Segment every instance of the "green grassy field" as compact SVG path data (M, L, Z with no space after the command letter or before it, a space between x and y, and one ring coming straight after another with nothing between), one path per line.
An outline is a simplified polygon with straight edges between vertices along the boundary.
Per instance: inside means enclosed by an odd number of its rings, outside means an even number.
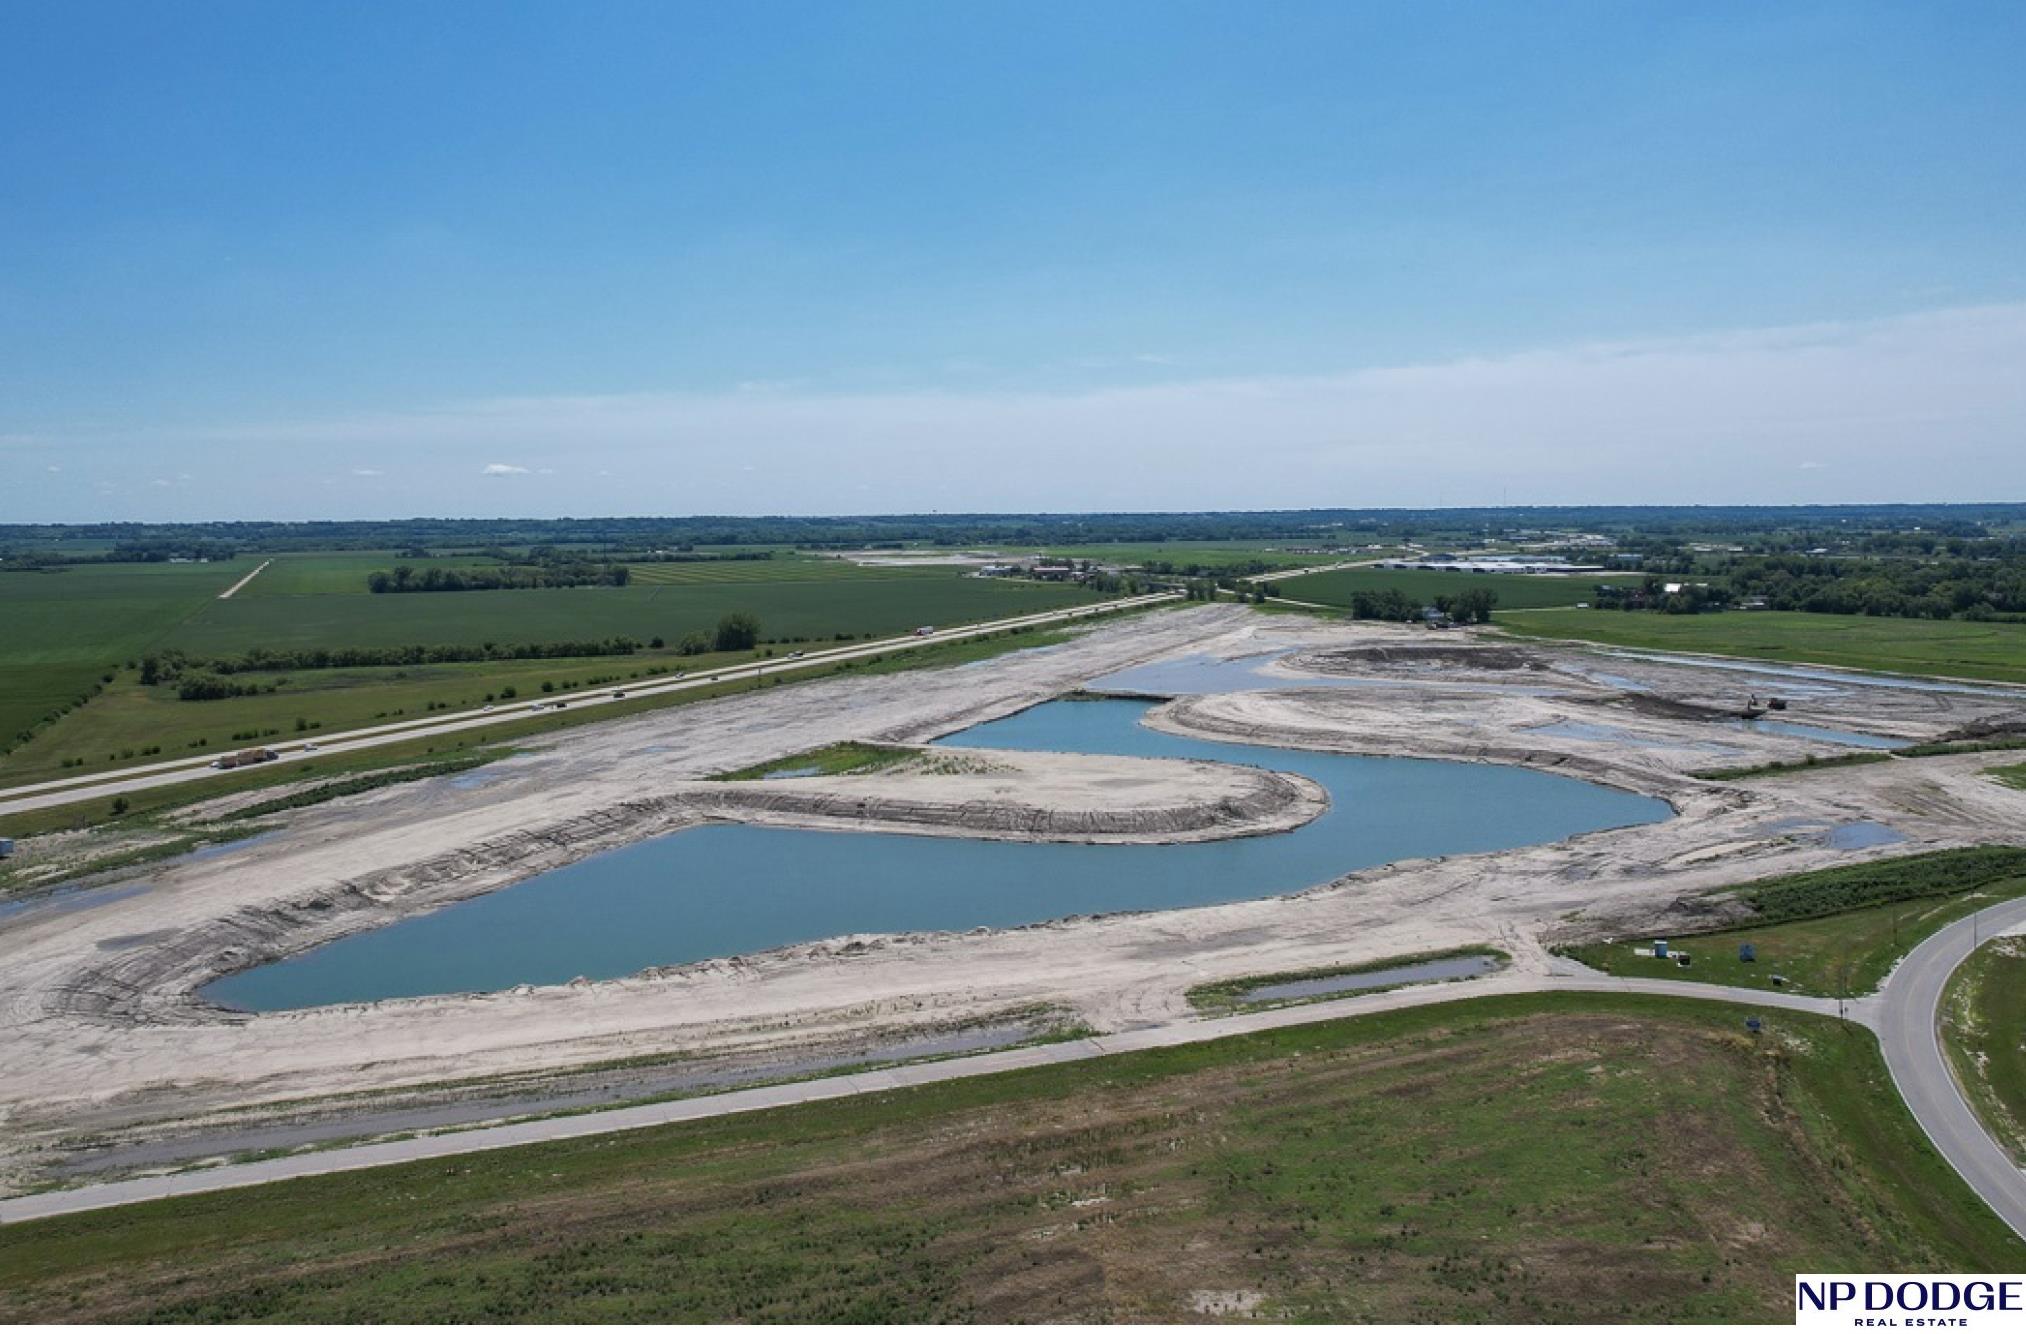
M50 712L67 706L89 691L102 674L158 641L183 621L214 604L218 594L259 563L251 559L207 564L84 565L53 573L0 572L0 750L13 747L20 731L40 727Z
M277 598L281 597L367 595L366 580L370 573L400 565L466 568L499 564L486 557L449 557L409 558L392 551L370 552L284 553L272 557L268 567L233 599ZM251 563L256 564L269 557L258 557Z
M0 640L0 737L15 739L0 761L0 781L24 783L298 733L298 721L324 732L478 704L512 690L525 702L547 682L593 685L746 660L747 655L690 657L647 651L633 657L507 661L241 675L240 683L277 686L276 693L222 700L183 701L170 686L144 687L124 663L153 648L174 647L198 655L233 655L251 648L360 647L661 637L671 645L735 610L755 613L774 651L904 633L921 624L951 625L1061 608L1095 600L1082 589L1054 584L969 578L958 570L870 570L814 557L641 566L644 578L624 588L573 588L375 595L365 590L366 573L396 563L394 552L284 554L230 601L215 596L260 563L257 559L207 565L80 566L54 574L0 574L0 608L13 632ZM96 686L104 692L53 723L47 717Z
M1696 934L1667 934L1671 955L1687 950L1694 962L1685 970L1675 960L1636 955L1635 947L1651 948L1650 935L1565 949L1570 957L1613 975L1663 978L1770 989L1775 973L1788 979L1782 990L1821 996L1859 996L1874 991L1899 957L1936 930L1990 904L2026 895L2026 853L2014 848L1988 847L1921 854L1765 880L1712 892L1712 896L1733 894L1758 908L1759 919L1730 929ZM1750 943L1757 957L1750 964L1739 959L1739 945Z
M1737 612L1674 616L1650 613L1585 610L1536 610L1496 614L1496 625L1512 633L1534 637L1576 639L1620 647L1726 655L1878 671L2026 683L2026 624L1926 620L1777 612Z
M1452 595L1468 588L1481 587L1495 590L1500 608L1564 607L1590 599L1595 579L1587 576L1566 578L1539 576L1463 574L1433 571L1362 568L1319 573L1279 582L1281 597L1348 608L1355 593L1397 588L1416 601L1429 605L1439 595Z
M585 709L530 714L519 708L501 708L497 720L480 729L393 743L358 752L328 753L303 763L207 775L200 784L143 789L130 794L128 812L111 820L104 800L64 804L0 818L0 835L21 838L100 825L114 833L131 824L175 825L178 808L216 796L302 780L348 775L469 754L490 746L651 711L672 708L754 689L751 679L730 679L677 694L640 696ZM767 677L767 688L829 676L886 674L899 671L951 667L1064 642L1069 632L1046 628L1020 631L1001 631L980 638L895 649L865 659L814 665ZM728 654L681 660L686 670L708 677L713 665L724 667L752 660L750 655ZM370 694L360 704L375 707L383 700ZM524 705L540 695L522 694L516 704ZM592 666L626 660L585 660ZM1097 619L1145 613L1124 612ZM53 771L76 775L84 770Z
M1974 953L1951 980L1942 1008L1941 1036L1957 1080L1985 1124L2019 1161L2026 1164L2026 940L2013 936L1990 941Z
M691 631L709 631L727 612L746 611L760 618L763 638L786 641L894 635L924 624L946 625L1038 612L1095 600L1076 587L1032 582L976 579L954 570L837 574L852 567L824 561L822 574L804 575L802 562L787 562L776 574L794 578L676 583L643 582L627 586L373 595L361 589L356 596L274 596L215 602L175 627L163 643L197 655L230 654L257 644L272 648L585 640L621 635L647 640L659 635L672 642Z
M1650 998L1514 997L1479 1000L679 1126L280 1184L8 1228L0 1256L0 1320L1193 1321L1235 1307L1269 1319L1367 1321L1784 1321L1794 1272L2016 1272L2026 1249L1946 1168L1903 1110L1867 1032L1814 1016L1775 1014L1758 1040L1744 1035L1741 1009Z
M1997 767L1986 771L1994 780L2015 788L2026 788L2026 764Z

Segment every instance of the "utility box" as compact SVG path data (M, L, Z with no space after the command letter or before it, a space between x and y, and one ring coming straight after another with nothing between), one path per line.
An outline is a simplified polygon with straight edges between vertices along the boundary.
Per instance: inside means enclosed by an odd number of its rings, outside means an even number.
M1664 959L1669 957L1668 941L1664 939L1655 939L1653 943L1653 956L1657 959Z
M1756 961L1755 946L1751 943L1741 943L1738 950L1738 958L1741 963L1752 963Z
M0 838L0 858L10 857L15 852L15 841L10 838Z

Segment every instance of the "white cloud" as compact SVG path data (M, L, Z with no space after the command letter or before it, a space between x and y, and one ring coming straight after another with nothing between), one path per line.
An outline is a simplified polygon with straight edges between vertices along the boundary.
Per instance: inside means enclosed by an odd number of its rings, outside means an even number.
M53 464L48 464L45 469L46 472L54 474L62 471L61 465Z
M72 437L64 448L110 452L141 476L194 458L261 465L209 469L205 499L219 515L276 511L272 460L392 455L419 460L418 486L472 472L512 478L535 470L488 458L570 456L574 467L524 494L531 513L651 513L682 509L724 513L832 513L867 483L893 509L1170 509L1536 503L1753 503L1967 499L2026 493L2026 304L1928 312L1895 318L1562 347L1437 363L1363 368L1332 375L1230 377L1041 392L744 392L528 397L439 405L412 412ZM498 501L469 500L470 512L490 512Z
M352 475L358 477L377 477L385 475L384 470L370 467L352 468Z

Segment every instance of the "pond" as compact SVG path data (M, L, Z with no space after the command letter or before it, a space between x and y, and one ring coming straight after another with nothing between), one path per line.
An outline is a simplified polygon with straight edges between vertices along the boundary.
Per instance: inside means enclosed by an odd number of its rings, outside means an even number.
M1492 851L1666 819L1673 810L1659 800L1558 775L1496 765L1332 754L1191 739L1143 727L1144 700L1049 703L945 738L953 745L1201 759L1268 767L1311 777L1329 791L1332 806L1315 821L1287 833L1193 844L1121 845L1022 843L964 838L800 830L727 824L686 830L591 857L494 892L218 980L203 993L222 1006L264 1010L621 977L651 966L681 964L851 934L1013 927L1076 915L1184 907L1279 895L1325 883L1344 873L1409 858Z

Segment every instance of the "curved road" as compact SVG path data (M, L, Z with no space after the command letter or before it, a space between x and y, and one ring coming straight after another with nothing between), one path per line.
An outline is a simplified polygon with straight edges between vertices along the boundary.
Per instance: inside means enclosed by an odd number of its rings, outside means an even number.
M1971 949L1968 922L1944 930L1915 950L1879 995L1854 1002L1695 983L1609 977L1561 961L1549 976L1505 976L1479 982L1419 987L1209 1020L1193 1020L1048 1045L989 1052L928 1063L401 1140L316 1150L283 1157L0 1200L0 1225L140 1202L453 1155L624 1131L1198 1042L1481 995L1562 992L1642 994L1720 1001L1833 1016L1840 1011L1880 1032L1890 1069L1923 1129L1968 1182L2012 1228L2026 1235L2026 1180L1963 1104L1933 1037L1935 1009L1947 977ZM1996 927L2026 921L2026 898L1985 911L1984 921Z
M2026 925L2026 898L1995 906L1943 928L1916 946L1892 973L1877 999L1877 1020L1868 1024L1877 1032L1889 1071L1912 1113L1935 1146L1978 1195L2017 1232L2026 1237L2026 1173L1982 1125L1954 1079L1939 1038L1939 1010L1949 979L1980 942Z

